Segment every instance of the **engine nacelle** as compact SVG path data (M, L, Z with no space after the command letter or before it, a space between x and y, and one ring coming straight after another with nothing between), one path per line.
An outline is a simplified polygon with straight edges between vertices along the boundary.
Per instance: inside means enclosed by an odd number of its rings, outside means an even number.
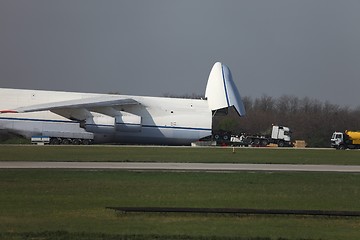
M141 121L141 117L133 114L125 113L125 114L113 117L108 116L104 115L96 116L86 119L84 127L86 131L91 132L109 133L122 132L140 132L142 128Z

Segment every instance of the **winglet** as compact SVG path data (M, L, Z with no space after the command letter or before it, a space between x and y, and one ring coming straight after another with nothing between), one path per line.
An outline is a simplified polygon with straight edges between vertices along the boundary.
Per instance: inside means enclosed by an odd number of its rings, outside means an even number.
M6 113L18 113L18 111L12 110L0 110L0 112L1 114Z

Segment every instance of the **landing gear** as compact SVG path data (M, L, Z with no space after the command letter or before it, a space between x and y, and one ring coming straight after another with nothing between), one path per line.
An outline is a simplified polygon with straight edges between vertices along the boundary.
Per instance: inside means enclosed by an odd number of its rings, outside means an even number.
M65 145L69 145L71 143L70 139L65 138L63 139L62 140L62 144Z
M48 144L53 145L59 145L61 143L61 139L55 137L50 139L50 143Z
M75 139L65 138L51 137L50 140L49 144L52 145L89 145L93 142L92 141L91 139L85 139L73 138Z
M91 140L85 139L83 140L82 141L82 145L90 145L91 144Z

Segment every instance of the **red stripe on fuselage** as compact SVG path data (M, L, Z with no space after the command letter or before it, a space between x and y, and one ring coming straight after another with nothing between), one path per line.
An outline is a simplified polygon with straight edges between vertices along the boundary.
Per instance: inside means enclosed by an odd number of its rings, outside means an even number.
M0 110L0 113L19 113L17 111L13 110Z

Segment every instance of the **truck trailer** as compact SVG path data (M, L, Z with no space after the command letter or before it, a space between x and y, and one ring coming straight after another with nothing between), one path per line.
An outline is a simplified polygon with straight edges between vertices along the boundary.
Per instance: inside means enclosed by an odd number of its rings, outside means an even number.
M291 132L289 128L288 127L273 125L272 128L271 135L267 136L259 135L247 135L243 134L239 136L231 136L230 140L231 144L232 145L255 146L259 146L264 147L272 143L278 145L278 147L287 147L292 146L291 137Z
M351 131L347 130L344 132L335 132L332 134L331 141L331 147L338 149L359 149L360 147L360 131Z

